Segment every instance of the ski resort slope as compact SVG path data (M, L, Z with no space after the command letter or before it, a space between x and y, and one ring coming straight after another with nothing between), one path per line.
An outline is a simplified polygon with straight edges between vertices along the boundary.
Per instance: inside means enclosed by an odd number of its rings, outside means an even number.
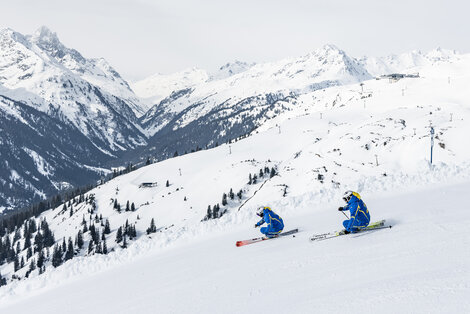
M280 313L468 313L470 309L470 258L468 225L470 221L470 212L467 207L470 182L427 188L401 194L391 193L366 200L373 219L385 218L394 228L347 236L314 243L308 241L310 235L338 228L344 218L332 205L321 208L302 208L284 217L287 229L297 227L301 230L295 237L281 238L238 248L234 245L236 240L257 235L257 230L245 226L226 232L222 230L186 244L182 244L160 252L154 252L133 262L114 267L93 276L86 276L66 283L55 288L29 292L27 296L1 301L0 310L6 313L29 313L34 308L34 313L82 313L91 309L93 313L257 313L270 309ZM84 263L93 265L93 257Z
M457 63L422 68L420 77L391 82L387 80L370 80L360 84L331 87L302 95L283 112L272 116L249 136L219 146L155 163L120 176L88 192L96 201L95 220L90 215L90 203L73 201L73 210L58 208L44 212L36 221L46 218L58 242L76 235L82 228L82 220L101 229L98 215L110 221L111 233L106 236L109 254L101 255L81 248L73 259L56 268L48 264L43 275L36 269L25 279L27 266L14 272L13 263L1 265L0 273L10 281L0 289L0 312L25 313L34 307L35 313L79 313L90 310L101 313L254 313L267 310L285 313L332 313L341 312L364 313L470 313L470 262L468 225L470 220L467 195L470 189L469 108L470 98L466 90L469 80L470 60L467 56ZM373 221L386 219L394 228L346 236L315 243L308 242L311 235L340 229L345 218L337 209L344 205L340 196L347 188L359 192L368 206ZM262 205L269 206L285 220L285 230L299 228L300 232L295 236L276 239L237 248L234 242L258 236L256 208ZM115 242L117 229L128 222L136 226L137 235L124 250ZM208 207L221 203L223 193L229 193L243 191L241 198L228 199L228 204L220 208L221 218L204 220ZM249 177L267 168L276 170L277 174L271 178L265 171L256 183L248 184ZM435 128L433 165L430 165L430 124ZM127 201L135 203L136 211L119 211L113 207L117 202L124 210ZM145 232L154 217L158 232L148 236ZM84 233L85 249L90 241L90 232ZM143 183L151 183L151 188L138 188Z

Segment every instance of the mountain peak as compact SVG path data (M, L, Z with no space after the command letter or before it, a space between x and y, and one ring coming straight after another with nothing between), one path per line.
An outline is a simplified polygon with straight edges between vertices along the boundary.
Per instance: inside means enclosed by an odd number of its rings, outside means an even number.
M33 36L33 41L41 43L53 44L55 45L60 44L60 42L56 33L51 31L48 27L44 26L40 26L36 31Z
M223 79L243 72L246 71L255 65L255 63L250 63L244 62L237 60L236 60L232 62L229 62L221 66L216 72L211 75L211 79L214 80Z

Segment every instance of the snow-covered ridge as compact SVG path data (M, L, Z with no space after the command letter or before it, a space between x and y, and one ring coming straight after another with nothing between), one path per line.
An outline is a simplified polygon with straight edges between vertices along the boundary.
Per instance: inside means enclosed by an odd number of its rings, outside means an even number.
M255 63L249 63L236 60L234 62L230 62L225 64L218 69L217 71L212 74L211 73L210 79L213 80L225 79L226 78L246 71L255 65Z
M292 97L332 86L349 84L366 80L372 78L363 67L352 58L348 57L345 52L332 45L325 46L299 58L290 58L274 62L254 65L239 73L216 80L211 80L184 90L184 94L171 95L149 110L141 119L144 126L152 135L168 125L173 130L182 128L195 121L206 119L227 119L227 125L233 124L233 120L241 120L237 115L243 114L245 119L255 119L261 108L272 105L280 99ZM209 118L210 114L217 112L218 116ZM271 108L273 112L283 108ZM264 119L266 115L262 113L260 118Z
M386 74L399 73L406 73L410 74L414 72L419 72L423 67L437 65L441 63L449 63L460 60L461 56L457 51L437 48L428 52L423 52L419 50L415 50L410 52L397 55L391 55L384 57L362 57L359 61L367 70L371 75L378 76Z
M157 73L145 79L135 82L131 84L133 90L149 107L159 103L161 101L167 97L173 92L191 87L205 82L210 78L205 70L196 68L192 68L183 71L167 75Z

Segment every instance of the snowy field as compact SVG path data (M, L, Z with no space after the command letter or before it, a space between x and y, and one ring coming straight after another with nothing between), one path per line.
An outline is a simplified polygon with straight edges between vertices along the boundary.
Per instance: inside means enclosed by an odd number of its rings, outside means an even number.
M393 229L385 229L313 243L307 239L311 234L338 228L343 218L333 205L322 208L302 208L285 216L286 228L299 227L301 231L296 237L283 238L239 248L235 247L234 241L256 235L257 231L246 226L217 232L156 252L150 252L132 261L108 269L92 276L84 276L67 282L68 265L56 270L55 280L61 278L64 282L53 288L33 289L21 297L6 298L1 302L0 309L6 313L48 313L82 313L90 310L95 313L254 313L271 308L280 313L335 313L339 312L364 313L468 313L470 309L470 259L468 226L470 222L470 212L467 206L470 181L458 184L428 188L401 194L391 193L366 200L373 219L384 218L393 225ZM86 264L90 267L95 263L104 263L102 256L87 258ZM114 253L105 258L115 258Z

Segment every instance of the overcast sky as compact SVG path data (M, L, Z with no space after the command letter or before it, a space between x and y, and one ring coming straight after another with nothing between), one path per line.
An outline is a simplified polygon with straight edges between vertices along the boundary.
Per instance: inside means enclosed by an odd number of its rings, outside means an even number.
M42 25L49 27L67 47L78 49L85 57L103 57L126 78L130 80L140 79L155 73L171 73L190 67L198 67L212 71L229 61L237 60L251 62L271 61L292 56L299 56L328 43L334 44L352 56L359 57L364 55L379 56L419 49L424 51L439 47L469 52L470 4L464 0L394 0L390 1L374 0L355 1L351 0L193 0L82 0L78 1L60 0L0 0L0 28L8 27L24 34L31 34Z

